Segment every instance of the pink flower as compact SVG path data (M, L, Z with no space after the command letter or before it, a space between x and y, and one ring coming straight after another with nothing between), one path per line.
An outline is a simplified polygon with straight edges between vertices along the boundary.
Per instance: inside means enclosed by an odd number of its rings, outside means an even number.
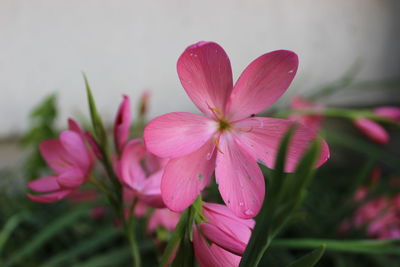
M379 107L374 109L374 113L385 118L392 120L396 122L400 122L400 107L396 107L387 106L383 107Z
M163 172L163 167L165 164L165 160L159 158L148 152L140 139L135 139L128 142L123 151L119 165L120 177L123 184L134 192L137 197L147 205L154 207L161 208L165 206L161 196L160 183L161 185L161 179Z
M314 131L318 131L324 118L324 116L320 115L309 115L297 114L294 114L290 115L289 119L300 123L314 130ZM313 103L305 99L298 96L297 96L292 99L291 105L291 109L300 111L305 110L313 110L317 111L323 109L323 104Z
M180 214L169 210L170 209L163 208L165 209L156 209L151 216L148 222L147 228L148 232L155 232L157 228L161 227L165 229L170 232L172 232L175 228L180 218Z
M28 183L28 187L32 190L44 194L38 195L27 194L31 200L45 203L54 202L62 199L86 181L93 165L93 158L92 154L88 149L85 143L84 135L78 124L73 120L69 118L69 129L61 133L58 139L51 139L43 141L40 145L40 152L49 166L56 174L34 180Z
M114 141L117 153L119 154L122 153L124 147L129 138L131 123L131 115L130 100L128 96L124 94L123 99L123 100L120 105L115 119L114 126Z
M379 144L383 145L388 143L389 141L389 136L386 130L379 124L371 120L363 118L359 118L354 121L355 126L365 135L373 141Z
M200 266L238 266L242 255L243 254L248 243L255 224L254 220L250 219L241 219L235 216L235 215L230 209L223 205L210 203L205 203L203 206L203 214L207 221L202 223L199 225L194 227L193 240L195 254Z
M244 71L234 86L233 85L230 61L224 50L218 44L211 42L200 42L187 48L178 60L177 67L179 78L189 97L205 116L182 112L176 112L163 115L150 122L144 130L145 143L149 151L162 158L170 158L162 178L161 189L163 200L170 210L179 212L191 205L201 191L209 182L214 170L221 195L224 201L234 212L237 216L244 218L252 218L258 213L263 202L265 191L264 177L256 161L272 168L281 139L293 122L281 119L257 117L251 117L274 103L288 88L297 71L298 59L295 53L285 50L274 51L263 55L252 62ZM311 141L316 138L315 132L299 124L290 145L285 171L293 171L298 161ZM323 141L323 150L317 165L323 164L329 156L327 144Z

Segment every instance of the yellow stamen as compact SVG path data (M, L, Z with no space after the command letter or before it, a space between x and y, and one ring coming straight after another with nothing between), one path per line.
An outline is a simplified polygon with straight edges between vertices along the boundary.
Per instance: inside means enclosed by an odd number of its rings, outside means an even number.
M220 153L224 154L220 148L219 145L219 137L215 139L215 144L217 149Z

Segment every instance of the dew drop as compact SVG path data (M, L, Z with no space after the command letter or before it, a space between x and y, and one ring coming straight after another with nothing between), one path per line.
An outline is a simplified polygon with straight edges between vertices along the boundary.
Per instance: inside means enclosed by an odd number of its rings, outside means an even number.
M198 180L202 180L203 178L203 174L199 173L197 175Z
M230 199L229 201L228 199L227 204L230 205L231 203Z
M245 203L241 202L240 201L239 206L244 206L244 204Z
M257 200L253 199L250 201L254 204L257 202L255 201Z
M255 214L254 213L252 210L248 209L244 211L244 214L247 215L251 216Z
M263 159L258 158L257 161L257 162L261 164L266 165Z
M208 160L210 160L211 159L212 153L210 152L208 152L206 158Z
M293 68L292 70L289 70L288 73L290 74L294 72Z

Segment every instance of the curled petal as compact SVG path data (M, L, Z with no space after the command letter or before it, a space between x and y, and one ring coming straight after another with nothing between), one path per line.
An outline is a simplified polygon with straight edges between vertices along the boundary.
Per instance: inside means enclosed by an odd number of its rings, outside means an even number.
M142 190L145 180L145 173L141 165L141 161L145 154L145 149L140 139L134 139L129 142L125 147L121 157L121 160L119 164L120 175L123 183L132 189L137 190Z
M70 155L68 156L73 159L74 165L81 168L83 173L87 173L91 167L91 158L83 139L81 134L79 134L73 131L68 130L61 133L59 139L66 152Z
M30 189L37 192L50 192L60 190L61 188L57 182L57 177L55 176L48 176L40 178L39 178L30 182L27 184Z
M58 201L64 198L70 193L71 193L71 190L61 190L59 191L53 192L48 194L38 195L27 194L28 198L29 198L33 201L43 203L50 203Z
M231 65L228 57L224 50L218 44L211 42L200 42L188 47L180 57L177 64L177 70L181 83L188 95L197 107L206 115L210 117L214 115L210 108L216 108L223 111L226 101L230 94L233 86Z
M287 154L285 169L286 172L293 172L302 157L312 141L318 138L321 140L322 144L320 155L316 165L316 168L325 163L329 156L329 149L327 143L317 135L314 130L289 120L263 117L253 117L234 124L239 129L243 129L246 131L237 131L236 138L243 148L256 160L269 168L274 168L275 161L280 144L282 138L291 126L296 125L295 131L289 144L289 148Z
M40 142L39 149L41 154L47 163L51 168L54 172L60 173L66 171L71 168L75 164L73 160L64 148L60 141L57 139L50 139Z
M131 115L130 100L128 96L124 94L123 99L123 100L120 105L115 119L114 126L114 141L116 148L116 150L120 153L121 153L129 137L131 124Z
M163 174L163 170L161 170L157 172L150 176L144 181L143 188L139 193L138 191L138 197L149 206L157 208L161 208L165 207L165 205L162 199L160 185L161 187L161 179Z
M249 64L247 68L243 72L236 83L232 92L226 108L228 116L231 120L237 120L249 117L253 114L257 114L276 102L287 89L291 83L297 71L298 65L298 57L294 52L286 50L278 50L262 55Z
M219 144L221 152L218 152L216 166L216 178L219 185L219 190L223 199L226 204L238 217L247 219L255 217L259 212L264 199L265 189L265 185L264 178L259 167L254 159L236 143L232 136L226 134L221 136Z
M86 181L87 177L87 175L83 173L81 169L76 168L72 168L67 171L60 173L57 177L57 181L59 185L65 188L73 189L78 187Z
M359 118L354 121L355 126L365 135L375 142L383 145L388 143L390 138L387 132L382 126L375 122L364 118Z
M186 156L179 158L169 160L165 168L161 184L161 190L163 199L166 206L173 211L179 212L184 210L193 203L203 188L208 184L215 167L215 155L213 142L209 141L198 150Z
M195 255L201 267L235 267L239 266L240 261L241 257L233 254L225 250L214 244L208 245L206 241L198 229L194 226L193 233L193 243Z
M203 116L196 115L191 113L179 112L172 113L169 113L156 118L148 124L144 131L144 137L147 148L151 153L163 158L175 158L187 155L197 150L209 140L216 129L216 124L214 121Z
M201 223L200 226L201 231L207 238L207 239L225 249L233 253L238 255L242 255L244 252L247 245L247 243L245 243L237 239L236 237L229 234L221 230L221 229L214 225L209 223Z

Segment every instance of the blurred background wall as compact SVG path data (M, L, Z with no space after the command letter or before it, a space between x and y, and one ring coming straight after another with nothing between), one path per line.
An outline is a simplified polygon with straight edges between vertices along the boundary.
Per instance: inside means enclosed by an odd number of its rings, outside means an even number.
M29 126L28 113L34 105L51 92L58 92L61 114L60 126L66 126L64 119L70 116L80 117L87 114L86 100L81 71L85 71L89 77L97 103L102 113L110 122L123 93L130 95L134 103L144 89L151 89L151 116L173 111L195 111L194 106L185 94L179 83L175 67L177 59L185 47L200 40L212 40L221 44L230 56L235 79L251 60L266 52L281 48L294 50L300 56L300 69L291 89L291 93L312 90L344 75L356 61L360 63L359 79L379 79L398 75L400 71L400 20L399 16L400 4L398 0L346 0L326 1L308 0L252 1L226 0L222 1L208 0L197 1L185 0L154 1L94 0L66 1L51 0L0 0L0 138L20 133ZM365 95L361 94L357 98L360 102Z

